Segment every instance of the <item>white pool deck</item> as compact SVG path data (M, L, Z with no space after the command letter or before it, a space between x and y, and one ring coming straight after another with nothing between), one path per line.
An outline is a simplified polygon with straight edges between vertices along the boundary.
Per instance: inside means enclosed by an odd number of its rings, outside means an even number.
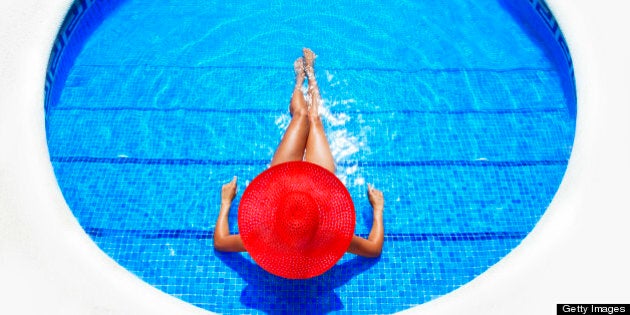
M408 311L421 314L554 314L557 303L630 303L630 61L630 38L625 30L630 29L627 0L547 0L565 35L573 56L578 92L578 112L575 145L566 176L556 196L540 222L520 246L478 278L451 293ZM70 4L71 0L0 0L0 314L193 314L206 312L159 291L120 267L97 247L83 231L68 208L57 185L49 158L44 129L43 88L49 54L59 26Z

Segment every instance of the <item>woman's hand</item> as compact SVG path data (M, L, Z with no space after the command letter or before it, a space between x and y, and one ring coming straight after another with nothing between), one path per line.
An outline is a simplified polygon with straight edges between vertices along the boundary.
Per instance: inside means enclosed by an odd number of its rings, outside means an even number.
M365 257L377 257L381 255L383 247L384 237L383 214L384 200L382 192L374 188L370 185L368 185L368 198L373 208L374 217L373 218L373 223L367 239L354 235L348 248L348 252Z
M384 200L383 193L379 190L373 187L369 184L368 185L368 198L372 206L375 213L382 213L384 205Z
M221 197L221 204L216 224L213 238L214 242L214 248L219 251L236 252L242 252L246 251L239 234L234 235L230 235L228 218L231 205L237 191L237 178L235 175L232 180L222 186Z
M227 183L222 186L221 197L221 202L228 205L232 202L236 194L237 190L237 178L238 177L234 176L231 182Z

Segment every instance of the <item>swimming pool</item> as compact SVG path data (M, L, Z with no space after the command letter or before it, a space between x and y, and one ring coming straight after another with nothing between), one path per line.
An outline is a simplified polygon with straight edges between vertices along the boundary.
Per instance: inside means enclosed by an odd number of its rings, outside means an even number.
M394 312L432 299L468 282L510 251L529 232L548 205L564 173L571 148L574 127L561 78L552 61L499 2L448 2L453 8L436 15L432 7L378 7L360 16L339 16L337 6L314 17L295 18L297 26L268 26L291 9L246 7L247 14L205 5L231 17L204 38L172 26L199 24L182 22L181 17L204 18L215 13L184 5L181 14L169 14L173 21L161 19L149 37L143 28L120 29L121 21L136 21L146 28L158 13L139 1L123 2L91 35L70 70L58 100L48 104L47 129L51 159L66 200L86 231L102 249L127 268L155 286L192 303L214 311L289 311L320 304L314 311ZM315 281L289 282L267 276L245 256L215 254L209 246L220 184L234 174L251 179L267 165L287 118L286 107L292 79L291 62L301 46L312 46L320 56L317 69L326 73L322 90L328 111L325 117L342 177L358 205L358 234L367 233L369 216L363 192L366 181L384 189L388 202L386 220L386 248L381 260L345 259L336 270ZM187 50L168 41L185 37L182 32L215 43L235 35L253 39L259 54L229 44L209 46L216 50L202 54L204 44L196 42ZM350 34L368 34L354 39L359 50L341 49ZM377 50L385 41L413 35L423 40L398 42ZM392 19L384 10L409 13L407 19ZM253 27L253 20L275 31L270 36ZM454 17L467 16L466 27L453 27ZM408 35L409 21L418 23L420 31ZM369 23L393 27L379 33ZM315 33L296 36L293 27ZM129 42L120 41L120 32L133 39ZM144 47L134 54L129 43ZM167 30L171 36L160 37L158 32ZM495 38L482 33L491 28ZM374 298L384 290L392 294Z
M520 246L474 281L451 293L414 309L435 314L462 312L473 314L527 314L548 312L550 305L579 296L601 301L625 301L628 256L618 250L629 236L625 224L628 201L621 192L624 186L618 179L628 175L627 148L619 145L628 133L628 127L623 123L627 114L627 95L622 88L628 63L623 45L618 41L627 25L622 4L614 2L597 3L579 0L548 0L561 24L571 48L576 67L579 106L576 142L567 173L559 191L540 222ZM195 313L188 305L147 285L116 265L87 237L66 205L55 181L46 147L43 115L42 78L58 28L70 5L68 0L53 0L44 2L3 2L0 35L2 39L0 65L3 69L1 77L0 140L3 152L0 156L0 200L2 236L0 242L2 249L0 294L6 297L0 308L8 313L66 313L70 312L104 314L117 313L154 314ZM583 252L607 253L606 260Z

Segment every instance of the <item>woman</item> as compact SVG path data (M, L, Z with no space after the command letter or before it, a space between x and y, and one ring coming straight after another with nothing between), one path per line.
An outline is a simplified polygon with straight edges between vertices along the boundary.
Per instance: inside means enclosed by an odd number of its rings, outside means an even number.
M335 174L335 164L318 111L320 103L320 96L314 70L314 63L315 55L309 48L303 48L303 56L294 61L295 79L295 86L289 108L292 118L270 164L270 168L285 163L295 161L306 161L320 166ZM384 234L383 219L384 198L382 192L368 185L368 197L373 209L373 225L367 239L353 234L347 252L366 257L377 257L381 254ZM246 251L241 234L230 235L229 231L228 218L231 204L236 194L237 188L237 179L235 176L232 181L222 186L220 211L216 224L214 236L214 246L217 251L240 252ZM309 107L301 89L306 76L308 80L308 96L311 103Z

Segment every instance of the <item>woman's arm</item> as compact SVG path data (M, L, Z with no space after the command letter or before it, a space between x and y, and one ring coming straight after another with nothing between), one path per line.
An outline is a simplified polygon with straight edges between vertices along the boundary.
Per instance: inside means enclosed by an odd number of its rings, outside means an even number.
M351 242L348 252L358 255L371 258L380 256L382 250L384 238L383 213L384 201L382 192L368 185L368 197L373 209L373 222L371 230L367 239L354 235Z
M234 235L230 235L229 228L228 217L231 204L236 194L237 188L236 182L238 178L234 177L232 181L222 186L220 211L217 220L214 233L214 248L219 251L234 252L242 252L246 251L241 238L239 234Z

